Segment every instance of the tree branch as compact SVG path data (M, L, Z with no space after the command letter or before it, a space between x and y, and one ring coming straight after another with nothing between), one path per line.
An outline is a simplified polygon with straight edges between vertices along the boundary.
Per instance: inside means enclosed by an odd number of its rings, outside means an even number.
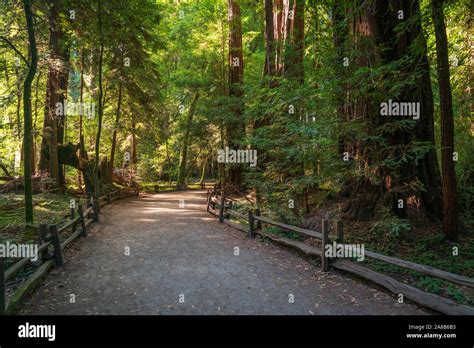
M28 67L29 67L29 63L19 50L5 37L4 36L0 36L0 38L4 40L15 52L19 55Z

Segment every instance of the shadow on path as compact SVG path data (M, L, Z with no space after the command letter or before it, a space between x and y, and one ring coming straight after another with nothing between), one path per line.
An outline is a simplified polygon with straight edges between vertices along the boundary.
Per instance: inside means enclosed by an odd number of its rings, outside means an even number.
M20 314L312 314L319 315L342 314L425 314L417 306L408 303L399 304L396 297L336 272L321 273L316 262L311 262L275 245L257 240L249 240L243 233L222 225L216 219L205 212L206 196L204 191L164 193L119 201L104 208L100 223L95 226L87 238L78 240L65 254L65 268L53 270L34 294L22 307ZM237 247L240 255L234 255ZM180 199L185 204L180 208Z

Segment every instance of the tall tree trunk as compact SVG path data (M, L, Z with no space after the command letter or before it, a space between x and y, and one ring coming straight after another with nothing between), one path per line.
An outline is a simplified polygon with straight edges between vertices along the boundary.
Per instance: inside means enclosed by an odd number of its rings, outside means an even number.
M229 92L228 91L228 77L229 71L228 66L226 63L228 60L228 55L226 55L226 45L227 37L225 27L225 17L220 19L221 39L221 54L220 75L221 79L220 80L222 95L227 96ZM218 183L221 189L224 189L226 177L225 176L225 163L217 163L218 169ZM222 119L219 125L219 145L222 150L225 146L225 123Z
M274 19L273 17L274 29L274 38L276 46L275 57L275 63L276 75L281 75L283 70L283 55L285 42L286 24L287 18L289 11L289 0L274 0L273 7L273 11Z
M303 64L304 52L304 20L305 0L292 0L292 5L289 10L287 19L286 36L287 43L286 43L284 63L284 77L297 79L302 85L304 82L304 68Z
M84 47L81 50L81 55L80 78L80 96L79 100L81 107L81 111L82 111L83 100L84 90L84 68L85 56ZM79 113L79 135L78 139L80 144L81 144L80 149L80 157L83 158L86 156L82 153L84 147L83 140L83 112ZM78 171L77 176L77 182L79 190L82 190L83 179L83 175L82 171Z
M285 64L284 77L288 79L292 79L298 84L303 85L305 80L304 61L304 55L305 47L304 43L305 39L305 27L304 23L305 11L305 0L293 0L293 13L292 26L288 38L288 42L285 59ZM295 195L299 203L297 204L304 209L295 210L295 212L304 214L309 212L307 188L305 188L304 191ZM297 110L295 113L296 119L303 119L305 114L305 102L303 98L299 98L297 102ZM295 177L303 177L305 170L305 163L304 160L299 163L295 163ZM305 150L301 148L301 144L295 143L296 147L302 152Z
M457 200L455 167L453 158L454 148L454 127L452 103L452 96L450 80L450 74L448 54L448 46L444 15L443 10L443 0L432 0L432 14L435 30L437 54L437 64L438 82L440 97L441 125L441 158L442 170L443 192L443 230L447 238L452 241L456 241L458 237L458 221Z
M20 115L21 105L21 99L22 95L21 86L21 79L18 67L19 66L15 65L16 86L17 103L16 110L17 131L18 140L19 139L21 139L21 119Z
M187 170L186 172L187 156L188 149L190 142L190 134L192 126L193 117L195 112L195 110L199 97L199 92L196 92L192 100L190 108L188 112L188 119L187 117L185 132L181 152L177 185L176 190L186 190L186 185L185 181Z
M244 107L243 102L243 82L244 66L242 46L242 35L241 14L239 0L228 0L229 39L229 97L231 98L232 110L232 115L228 122L226 131L227 143L230 148L236 150L243 147L240 143L243 139L245 135L245 124L243 118ZM243 168L241 164L230 164L229 166L227 182L239 190L242 186L242 174Z
M115 156L116 143L120 118L121 113L122 99L123 80L122 71L122 67L120 70L120 75L119 88L117 105L116 114L114 125L114 129L113 131L111 148L110 159L110 170L109 168L110 173L109 174L110 178L112 178Z
M37 130L38 108L38 104L39 98L38 100L39 90L39 85L41 77L41 69L36 80L35 93L34 112L33 133L32 144L31 148L32 154L31 163L32 171L32 175L34 175L36 171L36 146L37 134L38 134Z
M336 56L334 67L336 85L335 88L336 89L335 98L337 104L338 124L338 131L339 155L342 156L344 151L344 145L345 141L344 136L345 131L344 126L347 119L346 111L347 95L346 73L344 72L349 68L344 66L344 60L346 47L345 43L349 35L349 29L346 23L346 14L345 3L341 0L335 0L333 6L333 39Z
M266 51L264 71L264 75L269 77L269 86L273 87L274 82L272 81L272 77L276 75L276 53L275 30L273 8L273 0L265 0L265 33Z
M201 185L203 184L205 180L206 170L207 166L208 158L207 154L206 154L203 161L202 165L201 174L200 178L199 185Z
M103 107L103 88L102 77L104 45L103 39L102 26L102 5L101 0L98 0L98 16L99 24L100 46L99 60L98 79L99 86L98 103L98 127L96 137L95 148L94 171L93 169L94 177L94 194L97 201L99 200L100 192L99 172L100 162L100 142L102 129Z
M27 25L29 45L29 50L31 54L31 60L27 76L24 83L23 101L24 109L24 137L23 141L24 157L24 186L25 208L25 220L27 224L32 224L34 221L33 210L32 189L31 174L32 170L31 165L31 154L32 132L31 88L37 68L37 52L33 20L33 14L31 8L30 0L23 0L25 14Z
M49 168L51 178L55 179L59 186L63 187L65 183L63 169L59 166L58 149L58 144L62 144L64 139L64 122L66 110L59 112L58 105L63 105L66 99L69 70L68 68L70 43L63 28L61 15L64 6L62 2L51 0L49 17L50 33L49 41L50 57L48 61L49 66L48 69L47 96L45 111L46 112L43 128L43 133L42 150L40 162L40 169L44 170Z
M133 169L138 162L137 153L137 146L136 127L136 123L135 116L136 115L132 114L131 124L132 138L131 136L132 141L131 148L132 148L131 159L131 163L133 167Z
M400 3L396 0L375 0L371 2L356 2L354 19L352 25L354 46L357 54L352 65L368 71L376 69L382 65L397 64L397 72L386 72L391 75L373 81L369 73L362 75L360 80L366 79L365 83L351 87L349 122L361 122L367 133L362 137L358 136L346 141L345 148L351 155L363 176L350 182L345 191L352 201L345 209L348 217L363 220L373 219L378 207L390 207L400 216L407 217L416 225L424 225L430 221L437 221L442 204L439 170L434 144L433 98L432 94L426 44L421 27L421 17L418 0ZM380 116L380 106L382 102L387 102L389 98L396 102L419 103L420 109L419 119L411 127L381 128L385 124L393 125L401 120L412 120L411 116L393 118ZM431 144L430 149L407 162L402 161L407 152L420 142ZM385 138L388 146L382 146L374 140L373 136ZM399 11L403 11L403 20L406 24L400 32L397 28L400 24ZM389 92L395 83L401 88L392 96ZM404 201L404 209L396 209L399 198ZM396 166L385 165L389 160L398 163ZM412 82L406 83L410 77ZM377 163L376 169L371 168ZM384 81L391 81L389 85Z
M39 170L44 171L50 171L50 161L51 155L49 150L50 146L51 138L51 121L49 111L50 87L50 74L49 70L47 74L46 93L46 100L44 108L43 126L42 127L43 131L41 140L40 153Z
M79 101L82 107L83 102L84 88L84 67L85 57L84 48L82 48L81 53L81 57L80 78L80 97ZM83 115L82 111L79 115L79 141L80 141L83 135Z

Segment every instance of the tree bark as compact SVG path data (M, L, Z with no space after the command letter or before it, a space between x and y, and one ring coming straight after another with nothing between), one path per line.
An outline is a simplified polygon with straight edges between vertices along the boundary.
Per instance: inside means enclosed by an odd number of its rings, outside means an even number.
M30 0L23 0L25 14L27 25L29 45L29 49L31 54L31 60L27 76L24 83L23 101L24 111L24 137L23 141L24 157L24 186L25 208L25 223L30 224L34 223L33 208L31 172L31 154L32 132L32 118L31 95L31 88L34 77L36 73L37 65L37 52L33 20L33 14L31 8Z
M200 97L199 92L196 92L191 103L190 108L188 112L188 117L186 122L186 126L181 152L177 185L176 190L186 190L186 181L185 183L186 175L186 171L187 155L188 149L190 142L190 134L192 126L193 117L195 112L195 110L199 97Z
M81 53L81 58L80 79L80 98L79 100L81 105L83 104L84 84L85 84L84 79L84 67L85 57L84 48L82 48ZM80 141L83 135L83 113L81 112L79 116L79 141Z
M17 133L18 139L21 139L21 116L20 118L21 102L22 95L21 88L21 79L19 71L18 66L15 65L16 86L17 103L16 112L17 129Z
M240 143L245 135L245 124L243 118L244 107L243 102L243 82L244 66L242 46L242 33L241 14L239 0L228 0L229 39L229 94L232 112L231 117L228 122L226 131L227 143L230 148L236 150L243 147ZM243 169L242 164L232 164L228 165L227 182L232 185L237 189L242 188L242 173Z
M207 154L206 154L203 161L202 165L201 174L200 178L199 185L202 185L204 183L206 174L206 170L207 166L208 158Z
M352 200L346 211L348 217L360 220L369 220L373 218L378 208L382 206L389 206L400 216L409 218L415 225L425 225L429 222L438 220L442 205L440 179L437 159L434 146L433 98L432 94L426 44L421 27L421 18L418 0L400 3L396 0L375 0L371 2L357 3L352 25L353 43L357 54L351 64L371 70L383 65L398 63L397 73L388 71L389 76L379 80L380 86L374 86L369 73L365 75L365 85L351 86L350 105L348 114L349 122L361 122L367 133L362 137L352 135L352 139L346 139L345 149L356 162L356 166L363 176L348 183L345 192ZM391 98L397 102L415 102L420 104L420 117L410 129L399 127L394 131L381 130L380 127L396 120L380 116L380 103L387 101L390 89L395 83L403 86L398 93ZM431 147L415 161L405 162L401 161L406 152L418 142L429 143ZM385 138L388 146L382 146L371 139L373 135ZM395 29L400 25L399 10L403 11L405 25L402 31ZM400 163L394 168L380 163L389 159ZM404 199L405 209L396 209L397 199ZM412 84L405 83L409 76L414 80ZM390 86L382 83L386 80L391 80ZM398 118L410 120L411 116ZM378 164L376 169L370 169L374 164ZM375 174L376 180L370 178Z
M98 101L98 127L96 137L95 149L94 170L93 169L94 177L94 195L96 200L99 201L100 191L99 173L100 161L100 142L102 129L103 107L103 85L102 81L103 69L103 60L104 46L102 28L102 5L101 0L98 0L98 18L99 22L100 44L99 62L98 77L99 88Z
M50 54L48 71L47 94L47 98L45 110L45 118L43 128L43 133L42 150L40 162L40 169L45 170L49 169L51 178L55 179L60 188L65 185L64 173L58 162L58 145L63 143L64 137L64 124L66 109L61 113L56 112L58 103L63 105L66 99L69 70L68 68L70 44L65 32L61 23L61 15L63 8L62 2L51 0L49 17L50 33L49 44Z
M287 18L286 35L286 44L284 62L284 76L288 78L293 78L297 80L302 84L304 83L304 68L303 64L304 52L304 20L305 0L292 0L291 8L289 7Z
M273 13L274 17L273 21L274 25L274 38L276 47L275 58L275 63L276 75L281 76L283 69L283 60L282 56L284 51L286 27L286 23L289 10L289 0L274 0L273 9Z
M112 137L112 141L110 159L110 177L112 177L114 165L115 155L116 143L120 118L121 113L122 99L123 79L122 72L122 68L120 68L120 75L119 88L117 105L116 114L113 133Z
M346 23L346 12L345 3L341 0L335 0L333 6L333 39L336 56L334 67L335 75L336 87L335 99L337 104L338 126L338 134L339 154L342 158L344 151L344 145L345 141L344 136L345 131L344 126L347 119L346 111L347 95L346 73L344 72L349 68L344 66L344 60L346 47L345 43L349 35L349 29Z
M84 73L85 53L84 48L82 48L81 51L81 55L80 78L80 96L79 100L81 107L81 112L82 110L85 80L84 82ZM79 143L83 145L79 148L81 152L83 147L84 146L83 141L83 113L82 111L79 115ZM79 190L82 190L83 176L83 175L82 171L78 171L77 176L77 182ZM82 152L80 157L82 157Z
M264 72L264 75L269 77L269 87L272 87L274 82L272 81L272 77L276 75L276 52L275 33L275 29L273 9L273 0L265 0L265 32L266 52Z
M31 148L32 154L31 163L32 171L32 175L34 175L36 171L36 154L37 146L36 148L37 133L38 135L37 129L38 107L38 103L39 87L41 76L41 69L36 80L35 93L34 113L33 132L32 144Z
M131 139L132 141L131 146L132 150L131 157L131 163L133 168L135 168L136 164L138 163L137 152L137 146L136 127L136 123L135 116L136 115L132 114L131 125L131 131L132 135Z
M441 125L441 158L442 170L443 192L443 230L447 238L452 241L456 241L458 237L458 221L457 200L456 181L455 164L453 159L454 147L454 126L452 102L452 96L450 80L450 72L448 54L448 45L443 8L444 0L432 0L432 14L435 30L437 54L437 64L438 82L440 97Z

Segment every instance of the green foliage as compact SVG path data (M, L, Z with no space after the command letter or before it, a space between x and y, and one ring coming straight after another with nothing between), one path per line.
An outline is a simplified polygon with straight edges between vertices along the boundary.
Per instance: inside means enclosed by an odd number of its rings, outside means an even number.
M436 294L453 299L459 303L470 305L474 305L474 296L470 291L462 287L455 285L450 282L424 275L418 272L409 270L383 262L375 260L371 260L369 261L363 261L366 265L375 270L389 275L404 282L408 282L425 291ZM441 268L453 272L455 271L449 268ZM423 263L432 265L427 260Z
M50 224L64 220L64 216L69 212L69 200L73 198L78 199L70 195L47 193L34 195L34 216L35 224L48 223ZM0 231L17 230L23 230L24 212L23 198L21 194L0 194L0 201L2 202L0 205Z
M412 227L410 223L407 219L402 219L398 217L392 212L390 208L382 207L380 213L380 219L372 226L371 232L375 232L382 235L395 236L393 237L399 238L403 237L406 233L410 231Z
M295 232L289 231L288 231L281 229L275 226L267 226L269 227L265 228L265 232L268 232L273 234L277 236L288 238L294 240L300 241L304 240L304 237L300 236L302 235Z

